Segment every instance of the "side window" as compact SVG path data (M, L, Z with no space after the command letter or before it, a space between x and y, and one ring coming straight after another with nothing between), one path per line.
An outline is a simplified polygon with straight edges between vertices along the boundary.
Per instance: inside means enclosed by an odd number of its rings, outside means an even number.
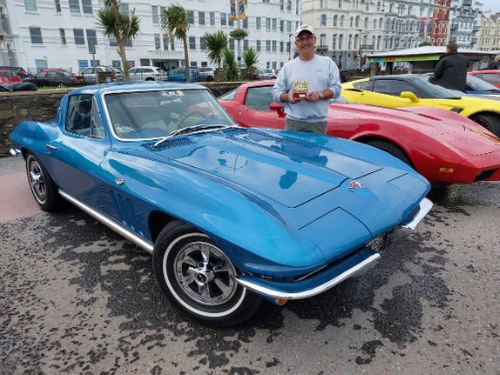
M84 136L91 136L91 127L92 105L92 95L74 95L69 97L68 105L68 109L65 128L68 132Z
M363 81L365 82L361 82L355 83L353 84L354 88L362 90L372 91L373 85L373 81Z
M411 86L406 83L402 81L396 80L376 80L374 86L374 91L380 93L389 95L398 96L404 91L410 91L414 92L415 91Z
M91 131L90 136L101 139L104 138L105 133L101 115L99 111L98 110L98 106L95 98L93 98L92 101L91 124Z
M248 89L247 94L245 101L245 105L250 108L256 110L269 110L269 104L273 102L272 95L272 86L265 86L263 87L256 87Z

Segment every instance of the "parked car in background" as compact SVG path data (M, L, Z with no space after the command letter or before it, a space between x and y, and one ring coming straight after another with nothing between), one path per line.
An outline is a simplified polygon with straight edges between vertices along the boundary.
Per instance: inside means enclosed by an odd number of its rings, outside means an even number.
M0 69L0 83L6 84L21 83L22 79L12 70L2 69Z
M0 70L10 70L15 72L17 76L18 76L23 80L27 79L32 77L32 74L27 71L23 68L22 67L8 66L0 66Z
M481 70L477 71L472 71L467 74L472 75L477 77L495 86L495 87L500 88L500 70Z
M500 139L474 122L451 111L426 107L412 107L401 109L392 109L348 103L345 99L339 98L329 106L327 117L327 135L345 138L368 144L388 152L414 168L436 186L459 183L465 184L480 181L500 181ZM285 129L285 117L281 103L273 103L272 92L274 81L261 81L242 84L236 89L221 96L219 101L233 119L242 126L250 127Z
M131 81L157 81L166 79L166 72L161 69L157 67L153 66L140 66L129 69L129 77Z
M169 81L184 82L186 81L186 71L184 67L178 67L180 68L175 68L171 70L167 73L167 80ZM201 80L198 69L194 67L190 68L190 81L193 82L197 82Z
M85 84L83 76L76 75L65 69L61 68L46 68L32 78L26 80L35 84L39 87L43 86L58 87L60 88L65 87L76 86Z
M274 69L269 69L259 69L257 73L258 75L258 79L263 80L269 79L273 79L277 78L277 75Z
M97 83L98 81L97 77L100 72L106 72L109 74L110 78L111 81L115 81L117 80L117 76L115 71L112 67L108 66L99 66L95 67L91 67L83 69L79 74L83 77L84 81L86 84L90 84Z
M409 166L387 153L363 144L337 138L294 132L240 128L224 111L207 88L199 85L162 82L133 82L120 85L102 85L73 90L61 100L57 118L49 122L29 121L18 124L10 135L13 146L10 153L25 157L27 177L34 199L43 210L54 211L61 199L65 199L152 254L153 273L160 287L170 300L191 317L212 325L234 325L246 320L256 312L263 299L282 305L288 300L308 298L324 292L378 261L390 234L401 226L413 229L431 209L432 203L425 197L429 190L429 183ZM146 288L152 299L157 298L155 288Z
M201 67L198 69L198 73L201 81L206 81L211 82L209 81L214 81L215 77L215 69L208 67Z

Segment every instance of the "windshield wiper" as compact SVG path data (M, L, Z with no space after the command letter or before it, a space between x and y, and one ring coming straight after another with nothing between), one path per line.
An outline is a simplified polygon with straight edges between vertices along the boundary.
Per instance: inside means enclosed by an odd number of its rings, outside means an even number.
M233 125L215 124L202 124L198 125L194 125L174 130L159 140L152 146L156 147L160 145L164 142L171 138L179 135L188 134L194 134L199 132L203 132L215 130L223 128L229 128L238 127Z

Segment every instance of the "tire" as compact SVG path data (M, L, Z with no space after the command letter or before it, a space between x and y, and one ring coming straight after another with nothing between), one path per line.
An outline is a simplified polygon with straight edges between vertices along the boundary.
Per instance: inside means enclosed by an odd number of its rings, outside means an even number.
M206 324L214 326L231 326L245 321L255 313L261 304L261 298L244 288L236 282L236 269L230 260L206 234L200 232L190 225L177 221L172 221L161 231L155 243L153 255L153 270L157 281L167 296L178 307L193 318ZM216 267L219 271L213 272Z
M493 133L498 137L500 137L500 115L488 114L480 114L478 115L472 116L471 119L487 129Z
M208 76L206 79L207 82L210 82L214 81L214 77L212 76Z
M146 81L154 81L154 79L150 77L149 77L144 80Z
M374 141L370 141L366 142L366 144L372 146L389 153L408 165L413 168L413 165L408 157L404 152L404 151L394 144L386 141L378 140L372 140Z
M43 164L34 154L28 153L26 156L26 171L29 185L35 200L42 210L49 212L56 211L59 207L62 200L58 192L55 184Z

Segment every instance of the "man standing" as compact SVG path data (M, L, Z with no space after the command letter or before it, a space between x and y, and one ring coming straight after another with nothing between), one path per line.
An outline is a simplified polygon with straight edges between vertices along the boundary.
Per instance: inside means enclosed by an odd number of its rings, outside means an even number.
M329 57L316 55L316 36L311 25L303 24L295 31L295 46L298 52L298 56L283 66L279 73L273 91L274 100L283 102L286 115L286 130L309 132L319 134L326 134L326 121L329 103L328 99L339 97L341 91L339 69L333 60Z
M458 46L454 41L447 44L446 53L439 61L434 70L434 77L439 85L448 88L463 91L466 89L466 84L467 70L469 66L469 62L460 54L457 51Z
M496 55L494 59L492 60L488 66L488 69L494 69L492 70L499 69L500 69L500 55Z

